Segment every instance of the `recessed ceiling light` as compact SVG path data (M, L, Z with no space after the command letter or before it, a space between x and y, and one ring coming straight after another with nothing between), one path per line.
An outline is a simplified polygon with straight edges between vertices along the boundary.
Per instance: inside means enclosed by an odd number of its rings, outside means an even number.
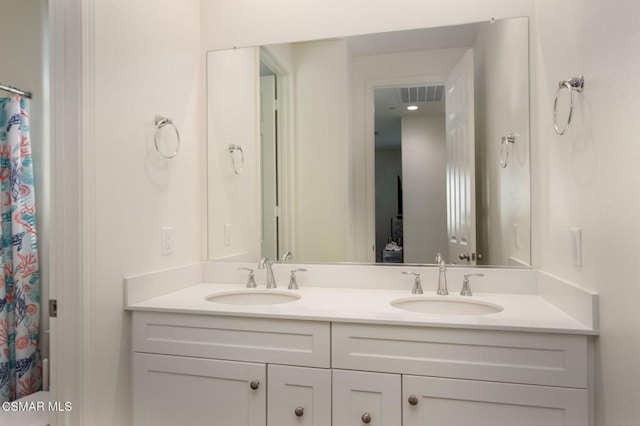
M412 106L408 106L407 109L408 110L413 111L418 109L418 106L414 105L410 105Z

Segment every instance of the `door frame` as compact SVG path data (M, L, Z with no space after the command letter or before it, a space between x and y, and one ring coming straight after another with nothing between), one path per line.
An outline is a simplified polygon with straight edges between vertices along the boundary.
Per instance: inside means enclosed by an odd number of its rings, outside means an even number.
M278 173L278 202L279 231L280 252L292 251L295 260L296 250L295 226L296 222L295 211L295 193L296 189L295 168L295 147L293 135L295 134L293 78L292 72L283 65L266 49L260 47L260 61L270 68L276 76L276 96L278 101L277 116L277 132L278 150L277 155Z
M423 75L404 77L396 77L367 80L365 94L365 161L366 165L365 178L366 233L365 242L365 252L368 253L366 261L375 263L376 259L376 252L379 248L375 247L376 241L375 204L375 110L374 106L375 94L375 89L389 87L400 87L410 85L441 83L447 79L447 74L433 74L431 75Z
M93 191L94 175L93 98L94 90L93 26L94 0L62 0L49 2L49 28L51 135L51 235L49 247L50 253L50 298L57 300L58 316L50 319L51 401L72 402L72 410L67 412L52 412L50 418L51 426L62 425L69 426L87 424L92 409L89 405L95 393L89 384L94 360L95 337L92 332L96 319L93 314L95 301L95 212Z

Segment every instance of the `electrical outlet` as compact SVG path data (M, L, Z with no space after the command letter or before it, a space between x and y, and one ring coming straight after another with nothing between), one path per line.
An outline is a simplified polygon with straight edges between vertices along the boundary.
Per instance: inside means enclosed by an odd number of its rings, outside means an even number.
M570 247L572 266L582 267L582 237L581 228L570 228Z
M231 246L232 242L231 233L231 224L225 224L224 227L224 242L225 246Z
M163 256L170 255L173 253L174 247L174 234L173 227L161 227L161 252Z

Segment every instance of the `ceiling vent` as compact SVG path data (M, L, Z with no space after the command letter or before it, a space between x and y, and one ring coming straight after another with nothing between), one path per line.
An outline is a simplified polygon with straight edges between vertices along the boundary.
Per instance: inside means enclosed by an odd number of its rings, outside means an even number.
M444 85L421 85L423 86L404 87L397 89L399 90L400 98L402 103L416 103L439 102L443 100L444 90Z

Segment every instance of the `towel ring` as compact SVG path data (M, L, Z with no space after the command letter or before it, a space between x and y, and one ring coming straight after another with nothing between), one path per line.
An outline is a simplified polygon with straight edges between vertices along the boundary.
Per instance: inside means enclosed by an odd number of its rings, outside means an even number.
M515 144L516 140L516 135L512 133L506 136L503 136L501 140L500 153L500 164L502 168L506 168L508 164L509 154L509 149L508 144ZM505 148L506 145L506 150Z
M242 149L239 145L233 144L229 144L229 145L228 149L231 155L233 167L235 174L242 174L244 170L244 164L245 160L244 153ZM241 162L239 170L236 163L236 156L234 155L236 151L240 152L241 156Z
M554 120L554 128L556 133L563 136L569 127L571 122L574 104L574 92L582 93L584 86L584 77L581 75L568 80L560 81L555 97L553 114ZM560 129L557 122L557 107L560 94L563 89L568 89L570 96L570 103L568 119L564 127Z
M156 129L154 135L154 142L156 150L165 158L170 159L174 158L178 153L181 143L180 136L179 132L177 128L170 118L164 117L157 115L155 118ZM167 153L162 150L159 145L158 141L161 129L168 125L171 125L175 132L177 139L175 151L171 153Z

